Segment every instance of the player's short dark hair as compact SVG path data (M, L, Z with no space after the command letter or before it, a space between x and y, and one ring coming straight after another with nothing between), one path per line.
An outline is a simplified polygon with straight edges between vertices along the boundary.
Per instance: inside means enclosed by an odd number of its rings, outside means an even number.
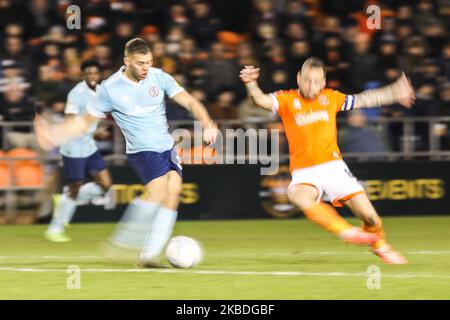
M144 40L140 38L134 38L126 43L124 51L125 56L131 54L137 53L142 54L147 54L151 52L151 50L149 44Z
M324 63L321 59L314 57L310 57L312 58L308 58L303 64L300 70L300 72L304 71L305 69L310 67L315 68L321 68L323 71L325 76L326 74L326 68Z
M104 70L103 69L100 63L96 60L86 60L81 64L80 68L83 72L86 68L93 67L99 68L97 69L100 71Z

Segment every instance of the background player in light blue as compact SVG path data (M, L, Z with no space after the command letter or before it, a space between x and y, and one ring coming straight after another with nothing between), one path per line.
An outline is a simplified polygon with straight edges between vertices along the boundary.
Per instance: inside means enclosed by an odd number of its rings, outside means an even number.
M105 163L95 144L94 137L97 127L98 121L93 121L86 134L62 144L59 151L63 159L63 167L68 183L69 190L68 193L63 193L58 202L53 214L52 220L46 233L46 238L51 241L60 242L70 241L70 239L65 233L65 228L70 222L76 210L77 202L84 202L108 192L111 186L111 179ZM95 90L101 79L101 74L102 70L101 65L96 61L90 60L85 62L80 66L83 73L83 80L79 83L69 92L65 109L65 115L67 118L87 114L87 104L95 97ZM86 182L91 175L95 182Z
M204 133L203 138L208 143L214 143L217 135L217 126L211 119L203 105L178 85L171 76L159 69L152 68L153 57L149 46L144 40L137 38L131 40L126 44L124 52L124 66L100 85L97 90L96 98L88 106L88 114L83 117L78 117L62 125L48 125L38 117L35 123L35 128L40 145L48 149L87 130L98 119L110 112L125 136L127 157L130 165L138 175L146 188L146 192L141 196L134 199L127 208L112 238L113 242L123 247L140 247L141 251L137 264L144 267L160 267L159 256L171 235L176 220L180 193L182 189L181 167L173 150L174 141L168 130L165 101L166 96L192 112L195 118L202 122Z

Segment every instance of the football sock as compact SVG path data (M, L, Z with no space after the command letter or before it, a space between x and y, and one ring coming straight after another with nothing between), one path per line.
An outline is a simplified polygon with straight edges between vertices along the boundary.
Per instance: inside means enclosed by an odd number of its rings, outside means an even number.
M103 194L104 193L102 189L97 183L93 182L89 182L89 183L84 184L80 187L79 192L77 198L77 202L83 203L87 202L92 199Z
M371 246L375 249L378 249L382 247L383 245L387 244L383 227L381 219L380 218L379 224L375 226L373 226L363 225L363 230L370 233L374 233L379 235L379 240Z
M336 210L329 205L324 203L319 203L310 208L304 210L305 216L312 221L327 230L338 235L344 230L352 228L352 225L348 223L345 219L338 214Z
M67 194L63 194L60 198L58 204L54 210L52 219L47 232L63 232L66 224L70 222L76 210L77 202L73 199Z
M127 207L116 228L112 236L112 240L117 244L128 247L134 247L139 250L141 250L145 240L146 235L151 226L157 212L159 208L158 204L145 201L139 198L135 198Z
M177 217L177 211L173 210L163 207L161 207L158 211L146 237L145 244L143 249L142 256L155 256L160 254L164 248L172 233Z

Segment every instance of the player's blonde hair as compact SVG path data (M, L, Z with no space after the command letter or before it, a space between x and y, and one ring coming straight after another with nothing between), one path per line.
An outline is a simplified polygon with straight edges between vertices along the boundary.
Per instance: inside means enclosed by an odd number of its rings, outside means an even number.
M305 72L307 68L322 68L323 72L324 72L324 76L326 76L326 68L324 62L320 59L313 57L309 58L303 63L303 64L300 70L300 74L301 73Z

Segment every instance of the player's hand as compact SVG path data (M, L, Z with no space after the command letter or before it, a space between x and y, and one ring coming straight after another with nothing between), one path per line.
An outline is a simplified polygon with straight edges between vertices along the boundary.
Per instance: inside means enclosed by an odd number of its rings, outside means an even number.
M206 126L205 127L203 131L203 139L207 144L211 145L215 143L217 138L218 133L218 129L216 124L213 121Z
M260 68L256 68L253 66L245 66L240 72L240 76L241 80L245 83L248 83L256 81L259 77L260 73Z
M411 82L406 76L403 72L402 74L398 80L394 83L393 87L394 95L399 103L403 106L407 108L411 108L413 105L416 99L413 86L412 86Z

